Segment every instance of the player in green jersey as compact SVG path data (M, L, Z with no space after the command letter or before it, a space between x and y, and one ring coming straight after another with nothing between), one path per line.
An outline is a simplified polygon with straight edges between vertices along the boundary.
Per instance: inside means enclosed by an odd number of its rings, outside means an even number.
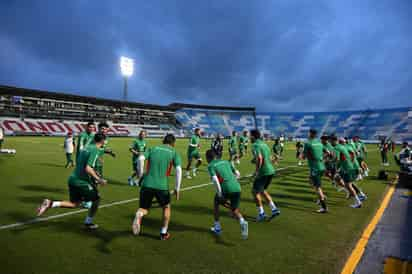
M350 154L352 163L353 163L354 168L356 176L356 181L362 180L363 178L361 172L361 168L359 163L357 159L356 150L355 146L351 139L345 139L345 146Z
M336 150L338 155L338 165L337 165L339 172L339 176L336 180L340 180L344 183L350 194L354 199L355 203L350 206L356 208L360 208L362 205L362 200L366 200L366 195L353 183L356 179L356 169L353 162L351 158L352 158L351 154L348 149L345 138L339 138L339 144L335 145Z
M333 147L329 142L329 136L325 134L323 135L322 135L320 139L323 146L324 151L323 158L325 166L325 174L333 183L334 181L334 177L336 173L336 166L335 151Z
M366 162L367 150L365 144L361 141L359 136L354 136L354 138L353 139L357 155L357 159L361 166L363 175L367 177L369 173L369 169L367 164Z
M303 164L302 160L303 156L304 145L303 144L299 139L296 143L295 148L296 146L296 156L295 156L298 161L298 166L302 166Z
M249 139L248 135L248 131L246 129L243 133L244 139L244 153L247 154L248 152Z
M316 192L318 196L318 201L320 205L320 209L316 211L319 213L326 213L327 211L326 198L324 194L322 189L321 184L322 177L325 171L325 166L323 161L324 147L321 142L317 138L317 131L314 129L309 130L308 140L304 145L303 158L307 159L310 170L310 181Z
M70 196L70 201L54 201L47 199L44 200L37 210L37 215L40 216L44 214L49 208L76 208L80 206L82 202L89 201L93 203L90 208L84 223L87 228L91 229L95 229L99 226L93 223L93 219L98 209L100 198L97 187L97 185L106 185L107 181L97 174L95 170L97 161L99 156L99 151L104 144L105 138L104 134L97 133L94 137L94 143L89 145L81 151L78 157L78 162L74 170L68 180L68 184Z
M133 235L138 235L141 230L142 218L149 213L152 203L154 197L163 209L162 227L160 233L160 239L165 240L169 239L168 226L169 224L171 211L170 206L170 196L168 180L168 176L170 176L172 167L174 167L176 171L176 177L174 193L178 201L182 175L181 162L181 158L174 148L176 139L173 134L167 134L163 140L163 145L161 145L151 148L147 155L147 169L144 175L140 192L140 206L136 213L132 226Z
M100 151L98 162L97 160L96 167L96 171L101 175L99 176L103 176L103 166L104 162L103 157L106 153L112 156L113 158L117 156L115 154L109 146L109 140L108 136L109 128L108 124L104 122L102 122L98 124L98 133L102 133L105 137L105 141L104 145L100 148L99 153Z
M273 157L273 162L277 164L281 157L282 156L280 156L282 148L280 142L279 138L276 138L272 147Z
M86 131L82 132L78 137L77 147L76 154L76 161L77 163L77 158L80 153L80 151L84 149L87 146L92 143L96 129L95 124L92 122L90 122L87 124Z
M271 159L271 152L269 147L262 139L261 133L256 128L255 130L251 130L250 134L252 145L253 158L252 163L256 164L255 179L253 185L252 193L255 200L258 211L257 221L263 221L266 219L266 215L264 211L262 199L264 198L267 202L271 208L272 213L270 219L274 218L280 214L280 211L277 207L267 190L272 180L275 175L275 169L272 164Z
M208 171L212 181L216 188L216 194L214 200L214 225L210 230L217 235L221 235L221 225L219 219L220 215L219 206L222 205L230 208L234 216L239 220L241 231L241 235L243 239L247 239L248 235L248 224L243 217L239 209L241 192L241 188L237 179L240 177L240 174L229 161L218 159L216 153L212 150L208 150L206 153L206 157L208 164Z
M244 131L242 136L239 137L239 161L246 153L246 148L248 141L248 132L246 131Z
M237 149L238 151L237 138L238 140L237 132L235 131L233 131L230 139L229 140L229 160L230 160L232 164L240 164L239 155Z
M134 186L138 184L143 176L144 170L145 157L146 149L146 143L145 139L146 135L146 131L145 130L141 130L139 134L138 138L135 139L129 149L132 154L132 165L133 171L132 175L128 178L128 182L130 186ZM132 178L136 177L138 181L136 181Z
M187 179L191 179L190 173L190 169L192 164L193 159L195 159L196 163L195 167L192 171L192 175L195 176L197 175L197 171L202 162L201 156L199 151L200 147L200 140L201 132L200 128L195 128L194 133L191 138L190 141L187 152L187 156L188 160L186 168L186 177Z

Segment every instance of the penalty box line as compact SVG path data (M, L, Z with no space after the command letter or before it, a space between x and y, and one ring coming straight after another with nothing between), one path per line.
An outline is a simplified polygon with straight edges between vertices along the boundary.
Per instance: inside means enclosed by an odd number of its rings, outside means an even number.
M22 222L18 222L13 224L4 225L0 226L0 230L3 230L15 228L27 225L34 224L64 217L86 212L89 210L87 209L81 209L77 210L64 213L54 215L46 217L40 217L36 218L26 221ZM129 199L110 203L99 206L99 209L106 208L129 203L139 201L139 198L132 198L134 199ZM212 183L203 183L205 184L196 185L188 187L183 188L179 191L186 191L204 187L214 184ZM285 170L289 168L297 167L296 165L294 166L289 166L281 168L275 170ZM253 174L241 177L240 179L253 177Z

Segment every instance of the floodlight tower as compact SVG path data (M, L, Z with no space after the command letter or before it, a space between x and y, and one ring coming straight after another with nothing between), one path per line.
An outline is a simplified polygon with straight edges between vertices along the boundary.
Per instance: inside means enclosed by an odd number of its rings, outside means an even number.
M122 56L120 58L120 64L121 72L123 76L124 80L123 99L125 102L127 99L127 88L128 90L127 82L128 78L132 76L134 71L134 60L130 58Z

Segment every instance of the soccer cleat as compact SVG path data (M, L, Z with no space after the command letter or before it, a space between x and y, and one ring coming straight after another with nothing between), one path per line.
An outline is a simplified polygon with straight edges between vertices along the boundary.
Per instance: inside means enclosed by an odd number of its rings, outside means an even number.
M222 235L221 234L221 230L222 232L221 228L214 226L210 228L211 232L218 236Z
M166 240L170 239L171 236L170 233L166 232L168 233L161 233L160 236L160 240Z
M327 209L323 208L318 209L316 212L319 213L327 213Z
M277 207L276 209L272 210L272 214L271 215L270 220L274 218L279 215L280 215L280 211Z
M258 214L258 215L256 219L257 222L261 222L266 220L267 217L265 213L262 213Z
M81 207L86 209L90 209L92 206L92 202L90 201L86 201L88 202L84 201L81 203Z
M100 226L96 225L98 224L88 223L83 224L85 225L86 229L90 230L94 230L98 228Z
M52 201L47 199L44 199L41 205L38 207L37 212L37 216L40 216L44 214L51 206L52 205Z
M364 194L359 194L358 197L360 201L363 201L367 199L367 196Z
M134 235L139 235L141 231L141 221L142 217L141 217L136 214L136 215L132 224L132 231Z
M192 176L195 177L197 176L197 171L195 170L192 171Z
M134 186L135 184L135 183L132 178L133 177L128 177L128 182L129 186Z
M241 230L241 235L242 239L246 240L248 237L248 222L244 221L244 222L240 224Z
M349 206L352 208L361 208L362 207L362 203L356 203Z

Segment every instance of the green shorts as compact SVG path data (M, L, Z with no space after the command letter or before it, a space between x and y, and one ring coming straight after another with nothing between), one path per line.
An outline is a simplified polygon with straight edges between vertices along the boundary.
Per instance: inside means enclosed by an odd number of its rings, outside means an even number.
M310 171L310 178L311 182L314 187L321 187L321 180L324 173L324 170L320 170L312 169Z
M223 193L222 199L221 197L220 199L216 193L215 198L215 203L217 203L223 205L227 204L229 201L231 210L234 210L239 208L240 204L240 199L241 193L239 192L232 192L230 193Z
M265 191L269 186L274 176L274 174L271 175L261 176L256 177L253 184L253 188L252 189L254 193L261 193Z
M164 207L170 204L170 192L167 190L160 190L151 188L143 187L142 187L140 191L140 208L146 209L150 209L152 205L153 198L156 198L157 201L161 207Z
M188 150L187 157L188 155L188 160L191 161L192 159L196 159L197 160L201 159L201 158L200 154L198 150L194 150L192 151Z
M99 199L100 197L97 190L96 186L95 186L88 181L79 179L73 177L69 177L68 185L69 189L70 201L73 202L91 201L93 202Z
M340 176L343 180L345 184L350 183L355 181L356 177L356 171L354 170L351 170L347 171L340 171Z

